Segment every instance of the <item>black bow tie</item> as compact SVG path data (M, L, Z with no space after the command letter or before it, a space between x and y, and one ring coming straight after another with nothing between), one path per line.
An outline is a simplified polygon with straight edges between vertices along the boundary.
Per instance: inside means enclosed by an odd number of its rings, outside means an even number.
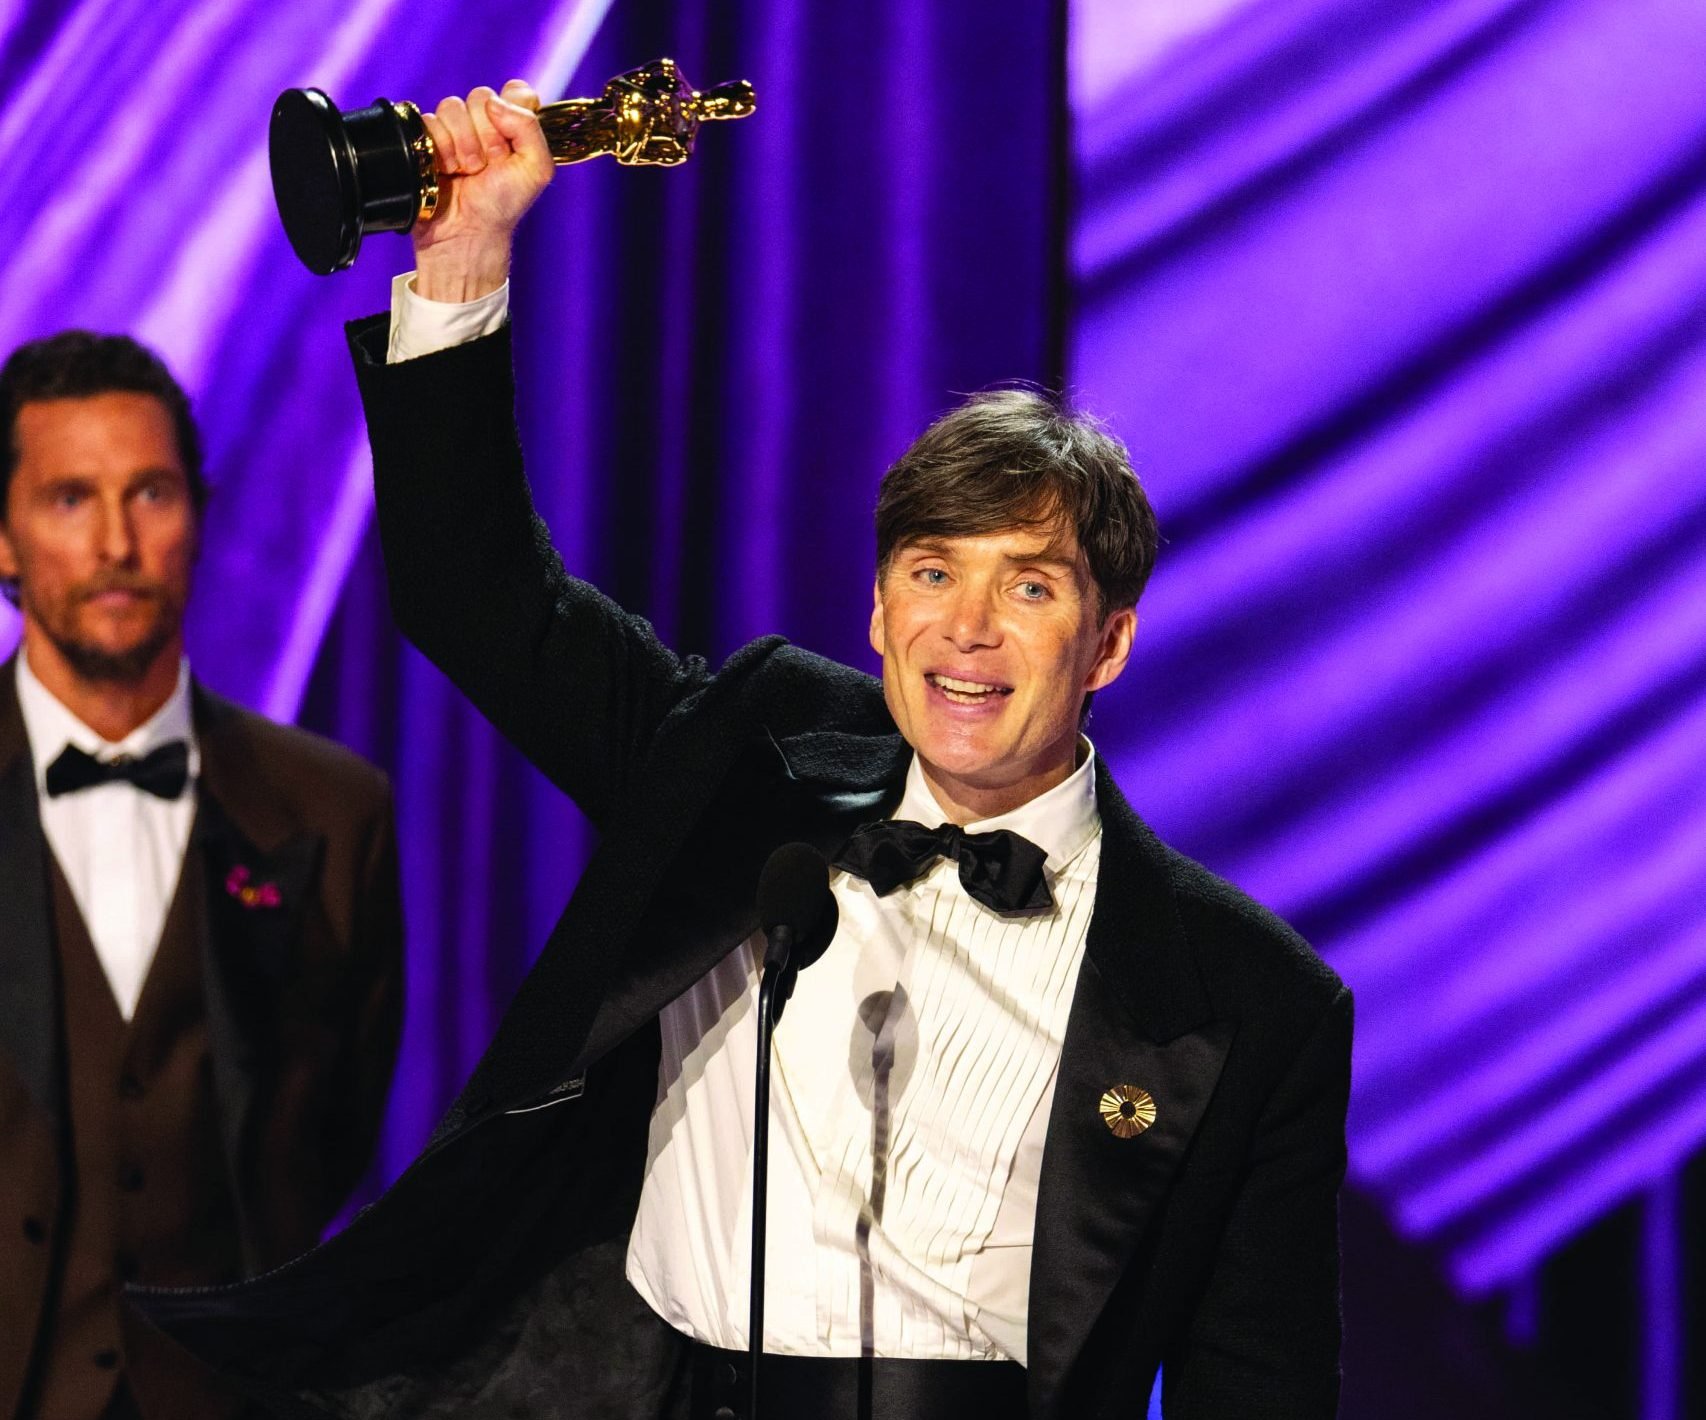
M114 781L125 781L148 793L164 799L176 799L182 794L188 779L188 746L182 739L163 743L144 757L121 756L108 762L100 760L69 744L47 769L45 778L47 795L54 797Z
M1043 872L1047 854L1040 847L1010 830L968 834L956 825L944 824L934 830L908 820L889 820L865 825L856 830L833 864L868 881L879 897L922 875L938 856L958 860L961 884L975 900L999 912L1046 909L1054 902Z

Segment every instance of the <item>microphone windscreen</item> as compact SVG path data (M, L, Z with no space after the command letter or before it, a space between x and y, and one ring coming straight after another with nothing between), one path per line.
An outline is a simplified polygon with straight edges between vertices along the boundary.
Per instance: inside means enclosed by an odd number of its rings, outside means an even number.
M796 842L782 845L772 852L760 875L757 892L757 903L762 927L768 933L778 926L788 926L798 936L808 936L825 910L834 910L834 900L829 888L829 866L824 856L809 844Z
M839 910L829 884L829 866L823 855L810 845L795 842L781 846L771 854L760 876L757 899L762 927L769 940L764 963L765 972L780 971L772 1019L778 1021L799 972L815 963L829 947L838 926Z

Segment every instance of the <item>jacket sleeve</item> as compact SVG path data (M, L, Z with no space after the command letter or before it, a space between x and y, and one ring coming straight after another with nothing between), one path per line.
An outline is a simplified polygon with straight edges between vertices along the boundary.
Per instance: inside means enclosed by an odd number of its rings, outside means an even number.
M669 710L710 678L702 659L678 657L660 642L649 625L566 572L530 499L516 426L509 329L416 360L385 364L386 317L352 323L349 334L373 452L377 519L394 616L400 628L536 766L602 826Z
M1274 1091L1259 1119L1246 1170L1205 1290L1179 1343L1163 1359L1163 1414L1174 1420L1331 1420L1338 1410L1340 1334L1338 1196L1346 1165L1345 1124L1350 1078L1352 999L1341 986Z
M363 857L358 876L347 984L340 1006L344 1029L341 1053L328 1096L331 1105L323 1145L328 1167L326 1211L328 1216L346 1197L372 1160L399 1049L403 1009L404 937L393 797L388 786L363 835Z

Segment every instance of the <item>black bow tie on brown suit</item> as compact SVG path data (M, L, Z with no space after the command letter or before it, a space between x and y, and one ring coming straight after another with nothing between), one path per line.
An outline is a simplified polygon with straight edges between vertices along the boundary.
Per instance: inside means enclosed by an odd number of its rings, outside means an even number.
M45 787L49 798L112 782L127 782L148 793L163 799L176 799L181 795L188 781L188 746L184 740L175 740L163 744L142 757L120 756L111 760L97 759L74 745L68 745L46 770Z

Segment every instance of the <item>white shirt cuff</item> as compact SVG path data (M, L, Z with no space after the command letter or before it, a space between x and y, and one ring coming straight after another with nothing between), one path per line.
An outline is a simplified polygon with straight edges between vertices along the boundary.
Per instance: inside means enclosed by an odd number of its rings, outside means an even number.
M392 282L387 363L392 364L417 358L494 333L501 327L508 314L508 282L485 296L463 303L438 302L418 295L414 289L414 272L397 275Z

